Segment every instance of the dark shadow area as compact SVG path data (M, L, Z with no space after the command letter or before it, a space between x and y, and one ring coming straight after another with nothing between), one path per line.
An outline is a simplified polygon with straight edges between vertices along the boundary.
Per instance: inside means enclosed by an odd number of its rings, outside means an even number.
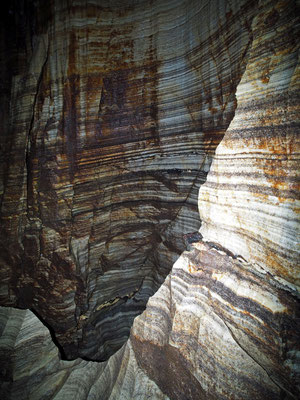
M49 331L52 340L56 347L58 348L59 352L60 359L63 360L71 361L71 359L69 358L67 358L66 354L63 348L58 341L55 335L55 333L53 329L41 316L37 311L32 308L30 308L30 310L42 323Z

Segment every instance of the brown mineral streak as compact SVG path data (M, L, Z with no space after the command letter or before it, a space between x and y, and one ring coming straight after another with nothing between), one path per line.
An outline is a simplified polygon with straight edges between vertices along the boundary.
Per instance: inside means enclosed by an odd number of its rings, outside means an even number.
M50 326L66 357L104 361L123 344L134 318L143 311L148 300L165 280L170 282L170 309L160 306L168 303L167 296L161 300L159 291L148 303L154 317L137 319L125 351L132 341L139 366L172 398L184 399L243 398L282 398L287 388L295 386L292 354L295 350L286 337L296 342L295 300L284 284L297 284L296 253L294 246L298 209L297 154L299 145L296 139L298 102L295 86L297 50L296 9L292 1L243 0L238 2L165 0L147 1L27 1L8 5L1 24L0 54L7 63L0 62L4 92L0 97L5 112L1 142L1 238L0 260L1 304L33 309ZM199 251L189 251L186 267L177 268L169 275L172 265L185 248L183 234L198 231L200 223L197 207L197 196L218 145L218 152L206 183L201 189L199 206L206 243L198 242ZM234 370L235 356L242 348L250 354L246 370L242 368L245 352ZM153 326L166 345L147 337L147 326ZM264 372L264 367L284 387L280 393ZM239 284L249 290L253 298L238 291ZM227 274L238 283L234 289L226 279ZM187 305L182 313L180 305L182 292ZM123 398L136 398L126 392L126 375ZM38 47L48 42L47 55ZM146 323L142 334L138 334L136 328ZM168 328L166 335L161 328L165 320ZM263 305L264 294L271 294ZM289 79L288 89L281 89ZM11 379L11 386L21 382Z
M186 360L179 350L172 346L168 345L161 347L142 340L135 336L131 336L131 342L140 368L146 371L149 377L154 380L161 389L170 399L179 400L183 400L187 399L194 400L206 400L208 398L200 383L189 370L189 367ZM208 397L212 400L216 397ZM159 368L154 367L159 364Z

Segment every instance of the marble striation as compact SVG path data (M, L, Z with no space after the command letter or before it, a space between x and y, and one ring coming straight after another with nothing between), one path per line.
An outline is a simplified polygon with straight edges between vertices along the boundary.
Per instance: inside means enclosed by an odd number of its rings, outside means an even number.
M264 12L257 15L252 23L253 41L246 69L236 93L238 105L234 118L217 150L206 182L201 188L199 194L199 207L202 224L200 231L205 238L218 243L255 264L258 270L263 270L288 287L299 290L300 280L299 257L299 212L300 208L299 193L300 138L299 133L299 66L298 62L299 48L297 37L299 33L297 9L292 2L279 2L266 4Z
M102 363L81 360L67 361L61 360L58 349L53 342L48 330L36 316L29 310L23 310L6 307L0 307L0 360L1 364L0 377L0 395L2 399L28 399L32 400L51 399L59 400L66 399L97 399L109 400L130 399L141 400L147 398L166 400L168 397L162 393L154 382L150 380L147 376L138 366L132 349L129 343L121 349L107 361Z
M103 361L121 346L128 336L134 317L143 311L148 298L157 290L184 248L183 234L199 230L200 223L197 205L199 187L205 180L213 154L233 116L236 105L235 91L245 67L252 38L251 21L256 12L256 1L247 0L226 2L189 0L123 1L73 1L33 2L29 0L8 6L4 13L2 53L11 58L8 64L1 64L6 81L2 97L7 109L3 116L5 131L1 136L0 177L1 175L0 300L2 305L33 309L53 330L67 358L83 357Z
M31 311L6 307L0 309L0 355L2 382L0 395L5 399L24 398L131 399L254 400L297 400L300 396L300 311L298 251L296 243L299 232L299 199L297 195L299 148L299 76L298 51L299 24L297 2L290 0L261 0L251 6L253 18L248 26L251 40L244 57L244 71L236 91L237 107L223 139L218 147L205 184L200 187L198 203L202 225L200 231L184 235L185 229L181 230L181 239L189 248L181 254L159 289L148 301L145 311L135 319L127 342L107 361L100 363L79 359L72 361L61 360L46 328ZM110 305L110 321L117 320L119 310L116 305L121 299L126 303L137 295L138 291L132 297L119 293L117 301L110 299L108 303L96 303L100 314ZM72 273L68 279L53 287L61 298L61 304L72 304ZM67 348L59 339L54 313L64 316L65 308L57 307L45 322L50 326L53 338L64 352ZM14 305L14 295L23 301L23 307L29 306L30 293L23 288L19 293L13 290L5 305ZM62 249L55 228L42 238L53 250ZM87 327L82 338L88 338L87 346L94 346L93 336ZM29 252L31 239L29 234L23 244L33 260L35 255ZM97 319L92 316L84 323L97 326ZM72 329L67 329L65 337L72 339ZM51 269L43 268L39 263L41 273L50 273ZM77 240L77 248L84 248L84 241ZM0 270L6 283L5 273L10 265ZM159 2L162 15L166 3ZM203 11L208 3L200 2ZM72 251L78 257L84 253ZM222 7L213 9L218 14Z
M260 2L259 11L252 23L253 39L246 68L237 90L237 108L233 119L217 150L206 182L199 190L199 210L202 223L200 234L188 236L190 250L181 255L161 288L149 301L145 312L135 320L130 339L139 364L171 399L191 398L200 399L298 399L300 395L299 256L299 198L297 194L299 179L299 84L298 43L295 39L299 33L297 8L294 2ZM163 373L155 366L163 364Z
M213 245L198 241L189 252L185 252L174 265L172 271L161 288L149 301L145 312L135 320L131 334L131 341L139 364L167 395L173 399L189 398L194 399L280 399L284 396L289 399L296 399L300 392L299 360L297 356L299 349L299 298L287 295L285 288L280 286L272 277L254 270L252 265ZM156 365L163 365L163 371Z

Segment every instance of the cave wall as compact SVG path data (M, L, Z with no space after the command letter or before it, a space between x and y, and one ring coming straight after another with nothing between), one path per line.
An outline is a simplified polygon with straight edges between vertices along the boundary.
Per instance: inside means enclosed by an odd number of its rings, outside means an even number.
M299 48L298 7L295 1L261 1L251 7L253 18L248 26L251 40L244 56L243 71L236 90L236 109L223 139L217 148L206 183L201 186L198 202L201 221L200 235L187 235L188 249L182 253L158 291L149 299L145 311L134 320L129 339L108 361L98 363L82 360L62 361L46 327L31 311L5 307L0 307L0 354L2 383L0 393L6 399L22 398L35 399L147 399L176 399L295 400L300 397L300 361L299 268L296 244L299 228L298 168L299 164ZM15 305L13 293L5 305ZM202 14L205 21L210 18Z
M278 2L256 17L252 25L253 39L250 55L245 72L236 92L238 104L234 118L215 154L213 164L206 183L201 188L199 194L199 211L203 222L200 232L209 240L217 242L231 251L251 261L267 273L271 274L280 282L299 291L300 280L299 269L295 268L299 262L299 77L298 57L299 53L297 16L293 7L284 2Z
M131 333L130 340L139 365L171 399L296 399L300 396L299 233L299 42L298 10L294 2L259 2L258 12L252 22L253 39L246 68L236 92L237 106L234 117L217 149L207 180L201 187L199 193L199 211L202 224L200 231L203 236L202 240L196 239L175 263L171 272L158 292L149 300L145 312L135 320ZM163 365L163 374L157 365Z
M33 309L53 330L67 358L81 357L104 359L115 351L126 340L134 317L144 309L148 297L156 291L185 247L183 234L199 230L200 224L197 202L199 187L205 180L215 149L233 117L236 105L235 92L245 66L252 39L251 21L256 11L256 1L210 2L188 1L72 1L32 2L28 0L12 3L3 14L2 58L8 60L2 67L6 77L3 95L7 110L3 115L5 129L1 137L2 152L1 165L1 304Z

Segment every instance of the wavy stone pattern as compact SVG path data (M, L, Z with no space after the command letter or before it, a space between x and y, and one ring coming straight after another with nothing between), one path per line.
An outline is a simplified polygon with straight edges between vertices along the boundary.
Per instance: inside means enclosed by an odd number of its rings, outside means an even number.
M10 53L10 62L2 67L6 78L3 100L9 109L4 118L8 131L0 137L3 154L1 161L2 190L1 195L1 304L34 309L52 328L67 358L82 357L103 361L121 346L127 338L134 317L142 312L148 299L160 286L174 262L184 249L183 234L199 230L200 222L197 207L198 189L205 180L213 153L232 119L236 105L235 91L244 69L252 36L250 25L256 10L257 1L200 1L196 0L116 1L73 1L33 2L29 0L18 4L18 9L8 8L4 14L3 30L7 38L1 46L3 54Z
M121 349L106 362L98 363L80 360L70 361L62 361L47 329L31 311L0 307L0 353L1 371L0 394L2 399L28 399L32 400L51 399L97 399L109 400L130 399L140 400L148 398L162 400L168 399L137 365L130 343Z
M291 295L270 276L256 271L251 264L204 242L196 242L190 251L183 254L174 265L171 273L157 293L149 300L145 312L135 319L131 334L131 342L139 364L146 372L171 399L273 399L299 399L300 388L299 359L300 305L299 299Z
M237 109L233 120L216 152L207 180L199 191L199 210L203 224L200 230L202 238L192 245L190 251L183 254L174 265L172 272L158 292L149 301L145 312L135 320L130 339L139 364L171 399L298 399L300 395L300 303L298 286L299 268L299 253L296 249L296 241L299 236L299 201L296 194L297 161L299 157L299 71L297 54L300 44L295 40L299 36L298 11L294 2L273 2L260 2L259 12L252 22L253 40L245 72L237 89ZM163 374L157 365L163 365Z
M199 207L202 224L200 231L206 239L219 243L231 251L243 257L272 275L277 280L290 287L299 289L300 282L299 255L299 161L300 157L299 150L299 67L298 63L299 45L298 11L293 2L279 2L267 6L265 12L258 15L252 24L253 34L253 41L247 68L237 89L238 106L233 120L216 152L207 181L201 188L199 194Z
M98 363L80 360L64 361L59 360L57 349L51 341L49 333L39 320L29 311L1 307L0 324L2 336L0 340L0 359L2 367L2 384L0 392L3 399L63 399L67 398L86 399L202 399L271 399L297 399L300 393L299 358L300 307L299 298L287 294L285 287L281 287L271 276L255 271L251 264L211 244L195 242L190 251L183 254L174 265L171 273L157 293L150 299L144 313L135 319L130 338L125 345L106 362Z
M300 397L300 301L295 246L298 224L296 209L299 203L295 195L296 166L299 147L297 143L299 99L298 60L295 55L299 33L296 2L280 1L259 1L252 24L253 40L242 79L237 89L237 107L235 115L218 149L206 182L199 191L199 210L203 224L199 234L184 235L190 247L178 259L159 290L149 300L145 311L135 319L129 339L124 346L107 361L100 363L82 361L60 361L46 328L30 311L2 308L0 314L0 348L3 382L0 393L4 399L24 398L131 399L166 399L295 400Z

